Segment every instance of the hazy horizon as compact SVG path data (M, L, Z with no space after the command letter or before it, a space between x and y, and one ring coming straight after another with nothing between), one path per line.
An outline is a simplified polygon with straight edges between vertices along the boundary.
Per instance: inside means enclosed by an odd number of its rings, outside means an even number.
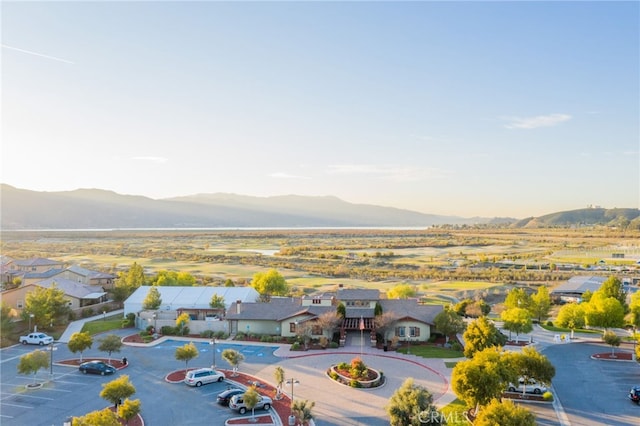
M160 199L204 193L226 193L262 197L285 195L334 196L351 203L385 206L438 215L523 218L596 205L606 208L638 208L640 204L640 27L640 3L636 2L202 2L4 2L2 17L2 153L0 181L18 188L46 192L93 188Z

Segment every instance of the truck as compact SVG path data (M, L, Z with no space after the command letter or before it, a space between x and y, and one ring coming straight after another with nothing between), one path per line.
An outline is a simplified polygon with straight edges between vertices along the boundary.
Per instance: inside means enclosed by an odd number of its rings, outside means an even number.
M31 333L24 336L20 336L20 342L24 345L28 344L39 345L41 346L50 344L54 341L53 337L47 335L43 333L35 332L37 333Z

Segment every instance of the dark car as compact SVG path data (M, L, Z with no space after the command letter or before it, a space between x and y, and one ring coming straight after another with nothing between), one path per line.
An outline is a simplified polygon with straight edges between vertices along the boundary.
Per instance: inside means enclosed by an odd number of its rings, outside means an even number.
M637 404L640 404L640 386L633 386L629 392L628 397L631 401Z
M116 372L116 368L111 365L101 361L87 361L89 362L82 363L79 367L79 371L85 374L89 373L94 374L98 374L103 375L112 374Z
M231 398L236 395L243 394L245 391L241 389L234 388L232 389L228 389L224 391L218 395L216 400L218 404L220 404L224 406L228 406Z

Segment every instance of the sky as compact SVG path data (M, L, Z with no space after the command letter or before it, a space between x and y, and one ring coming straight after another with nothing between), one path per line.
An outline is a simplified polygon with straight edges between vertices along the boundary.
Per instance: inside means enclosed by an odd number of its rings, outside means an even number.
M640 2L419 2L211 2L1 2L1 182L28 190L53 191L96 188L157 199L201 193L231 193L263 197L281 195L335 196L352 203L379 205L443 215L521 218L593 206L638 208L640 204Z

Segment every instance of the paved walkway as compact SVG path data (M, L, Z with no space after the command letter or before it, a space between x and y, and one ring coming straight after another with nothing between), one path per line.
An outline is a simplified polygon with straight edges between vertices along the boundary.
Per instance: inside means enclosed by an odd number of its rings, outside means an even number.
M73 333L81 331L85 323L91 321L103 319L103 314L85 318L70 323L65 331L58 340L58 342L63 343L68 343L70 338ZM113 316L117 314L123 314L124 310L120 309L118 310L107 312L107 316Z

